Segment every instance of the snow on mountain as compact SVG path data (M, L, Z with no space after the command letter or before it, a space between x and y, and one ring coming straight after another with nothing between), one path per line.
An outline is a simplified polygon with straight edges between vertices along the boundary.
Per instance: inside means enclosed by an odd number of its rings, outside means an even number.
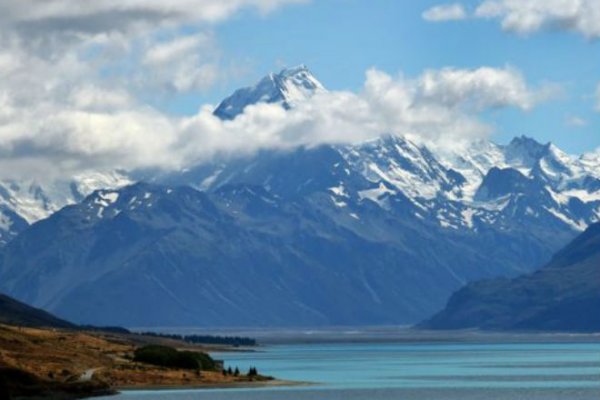
M265 151L254 157L195 166L183 172L149 179L174 185L189 185L204 191L211 191L226 184L247 183L258 185L279 196L290 197L316 192L326 193L336 208L343 208L355 220L360 219L360 212L351 205L372 203L386 210L400 210L434 222L446 229L477 231L478 227L504 223L521 224L531 218L545 218L570 230L578 231L600 219L600 152L586 154L579 157L566 154L552 144L542 144L526 136L517 137L506 145L499 145L487 140L480 140L459 151L433 149L398 135L389 134L367 142L323 147L292 152ZM0 244L5 243L29 224L44 218L66 205L81 201L87 195L99 189L115 189L133 182L125 172L92 172L67 180L42 184L34 182L0 181ZM238 90L220 104L213 113L223 119L233 119L248 106L259 103L275 103L289 109L325 88L312 74L305 65L268 75L254 86Z
M435 157L427 148L419 146L405 139L391 135L387 135L380 138L356 145L342 147L338 148L344 158L351 166L368 180L377 184L383 182L401 191L410 198L434 199L440 192L449 192L460 187L463 179L457 174L449 170L439 163Z
M383 186L388 197L390 190L403 194L415 204L428 207L429 211L440 208L440 202L457 202L466 210L457 211L461 221L450 222L446 221L446 225L472 227L472 217L490 210L500 211L510 203L508 198L495 198L482 201L482 196L476 199L486 177L494 168L518 171L521 176L530 179L523 182L543 182L543 188L537 195L544 197L543 203L548 203L545 210L570 226L580 230L600 217L600 207L597 203L600 197L600 155L592 153L579 157L568 155L552 144L542 144L526 136L517 137L506 145L499 145L487 140L476 141L467 148L455 153L441 152L416 143L400 136L387 135L375 140L346 146L333 146L347 162L352 170L374 184L373 192L358 194L364 198L374 199L373 194ZM215 110L215 115L225 119L232 119L250 105L262 102L279 103L287 109L310 97L314 92L325 89L304 65L266 76L256 86L238 90ZM569 204L574 198L584 204L576 206L577 212L571 210ZM207 177L209 184L218 184L217 174ZM212 185L204 185L201 189L207 189ZM519 195L518 190L513 195Z
M513 139L508 145L503 148L504 152L505 162L512 167L524 171L532 169L539 160L548 155L550 144L544 145L539 143L533 139L525 136L521 136Z
M329 146L343 157L352 173L360 175L373 185L352 195L365 201L372 201L386 208L390 202L381 200L399 194L408 198L411 203L424 210L419 215L428 213L444 227L456 229L477 229L474 221L481 220L492 224L512 213L515 219L522 212L523 218L544 216L577 231L600 219L600 156L593 154L577 157L566 154L552 144L542 144L526 136L517 137L506 145L499 145L487 140L481 140L458 152L438 151L396 135L385 135L378 139L344 146ZM232 119L249 105L262 102L277 103L288 109L317 91L325 89L304 65L267 76L255 86L237 91L217 108L214 114L224 119ZM198 187L205 190L223 183L217 174L212 174ZM347 204L340 196L334 196L337 205ZM341 182L336 187L348 189L351 185ZM249 162L244 168L248 168L254 161ZM237 175L229 171L227 176Z
M289 109L299 102L308 98L316 92L325 91L324 86L316 79L305 65L301 65L296 67L282 70L279 74L271 73L254 86L237 90L235 93L226 99L215 109L214 114L222 119L228 120L233 119L244 111L245 106L258 103L281 104L285 109Z
M119 188L132 183L125 173L116 171L110 172L90 172L78 175L69 180L56 180L43 183L32 180L6 180L0 181L0 245L5 243L29 225L47 217L67 205L77 203L96 190L104 188Z
M444 228L459 230L477 230L479 225L524 223L528 218L536 218L549 224L557 223L568 230L581 231L600 218L600 190L587 191L583 183L595 178L584 170L577 158L566 155L552 145L542 145L527 138L518 138L506 147L487 142L479 142L474 145L475 149L461 153L460 157L449 159L400 137L385 137L366 143L338 148L353 170L374 184L374 188L359 192L361 199L369 199L383 207L390 207L378 196L392 197L397 194L404 196L414 205L422 209L417 215L435 220Z

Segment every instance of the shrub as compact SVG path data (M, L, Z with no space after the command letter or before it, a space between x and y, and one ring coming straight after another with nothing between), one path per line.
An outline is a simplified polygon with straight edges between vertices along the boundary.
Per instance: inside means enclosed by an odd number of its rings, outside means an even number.
M208 354L200 352L185 352L183 353L188 353L194 356L200 365L200 369L205 370L215 370L216 368L216 364L215 362Z
M150 345L136 349L134 356L134 361L164 367L171 368L188 369L192 370L196 369L211 370L215 368L214 360L208 355L200 352L182 351L178 351L171 347L155 345Z

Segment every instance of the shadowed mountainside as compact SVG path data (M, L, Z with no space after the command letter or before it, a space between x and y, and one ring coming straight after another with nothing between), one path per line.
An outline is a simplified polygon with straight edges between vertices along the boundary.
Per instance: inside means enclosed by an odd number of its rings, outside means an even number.
M419 327L433 329L452 329L479 328L489 330L525 330L583 332L600 332L600 261L600 224L595 224L557 254L549 264L537 272L510 280L506 279L487 280L469 284L454 294L443 311L424 323Z
M75 328L75 326L69 322L58 318L45 311L29 306L5 295L0 294L0 324L31 327L66 328Z

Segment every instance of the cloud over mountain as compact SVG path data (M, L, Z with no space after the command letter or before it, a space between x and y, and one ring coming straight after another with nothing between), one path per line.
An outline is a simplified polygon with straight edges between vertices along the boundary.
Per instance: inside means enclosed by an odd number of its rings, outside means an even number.
M87 168L119 167L124 168L148 167L181 168L220 154L246 153L266 148L289 148L294 146L354 142L371 138L384 133L401 133L419 140L452 142L482 137L493 129L476 116L489 108L515 107L526 111L544 98L544 90L529 87L520 73L512 68L481 68L473 70L444 69L427 71L417 78L394 77L375 69L368 71L363 90L359 93L321 91L287 111L277 104L258 104L247 107L243 114L231 121L221 120L212 114L214 106L204 105L196 115L188 117L169 116L134 99L125 92L89 85L58 89L56 93L42 94L38 100L25 102L26 106L13 103L13 97L3 97L2 117L5 122L0 129L0 148L3 170L28 174L69 171L74 172ZM32 83L40 86L44 84L44 79ZM58 88L65 82L57 82ZM66 94L59 99L58 93Z

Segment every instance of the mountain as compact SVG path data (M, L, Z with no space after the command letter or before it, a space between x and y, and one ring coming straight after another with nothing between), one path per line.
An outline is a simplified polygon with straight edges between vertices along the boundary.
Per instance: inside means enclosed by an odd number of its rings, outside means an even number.
M31 224L40 220L46 218L66 205L79 202L95 190L108 187L115 188L124 186L132 182L124 171L111 171L109 172L90 172L81 174L69 179L49 180L43 183L35 180L22 180L10 179L0 180L0 248L7 243Z
M492 276L513 276L521 273L530 260L538 260L572 234L564 226L554 231L544 230L541 221L537 228L505 225L485 222L495 214L473 215L470 226L444 227L437 218L442 212L446 221L461 222L465 211L457 202L452 209L424 208L428 201L416 203L386 181L373 182L360 175L338 150L327 146L284 153L263 153L252 169L237 170L226 183L203 192L184 186L138 184L118 190L96 191L81 203L67 207L26 229L3 249L1 287L10 294L76 322L95 325L162 326L288 326L394 324L410 324L442 307L450 293L470 281ZM390 137L383 139L400 146L399 138ZM440 166L434 173L453 175ZM272 177L265 182L265 171L271 171Z
M600 223L591 226L566 247L555 255L551 262L539 271L512 279L497 279L471 283L455 293L450 299L445 309L420 326L432 329L453 329L476 328L492 330L518 330L600 332L600 252Z
M19 326L34 327L59 328L75 328L73 324L55 317L52 315L42 310L28 306L7 296L0 294L0 324Z
M423 230L410 219L399 226L390 222L388 214L370 202L353 205L365 219L348 215L331 201L331 195L318 192L289 199L274 195L259 186L236 184L224 186L213 192L203 193L190 188L137 184L117 191L97 191L80 204L67 207L30 227L5 247L2 268L2 287L18 298L43 307L73 321L106 325L177 326L287 326L407 323L442 306L446 295L465 281L504 272L498 262L479 269L485 259L454 237L441 240L435 231ZM432 252L464 261L463 265L454 266L442 257L430 258Z
M410 324L423 319L442 308L451 294L468 282L495 277L516 277L545 264L555 252L600 218L600 155L568 156L552 145L521 136L504 146L481 140L459 151L440 151L395 134L364 142L344 145L325 145L281 151L265 150L250 156L216 160L179 171L149 177L150 182L121 187L108 186L24 228L0 251L0 291L79 323L102 325L151 326L280 326ZM233 118L247 106L266 101L290 108L324 88L304 66L269 75L253 88L242 89L221 104L215 113L225 119Z
M214 114L222 119L227 120L233 119L244 111L246 106L261 103L274 103L282 105L285 109L289 109L299 102L303 101L312 96L316 92L325 90L322 84L316 79L305 65L302 65L297 67L283 70L277 74L271 73L254 86L237 90L235 93L226 99L215 109Z

